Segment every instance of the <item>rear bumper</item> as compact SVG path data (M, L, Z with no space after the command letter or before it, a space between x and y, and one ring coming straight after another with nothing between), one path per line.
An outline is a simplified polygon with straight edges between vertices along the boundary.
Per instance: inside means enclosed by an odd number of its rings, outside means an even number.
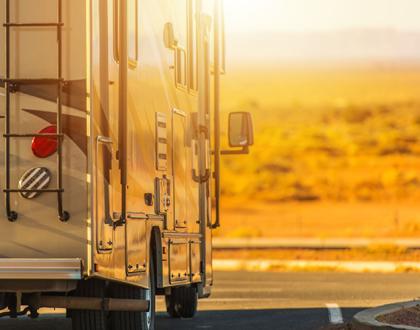
M81 259L22 259L7 258L3 259L0 259L0 280L80 280L82 277L82 263Z

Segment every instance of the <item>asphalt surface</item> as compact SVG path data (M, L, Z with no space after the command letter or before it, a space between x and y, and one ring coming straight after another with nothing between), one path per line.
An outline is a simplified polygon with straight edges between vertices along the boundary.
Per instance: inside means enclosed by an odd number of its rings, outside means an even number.
M354 274L332 273L241 273L217 273L215 277L215 285L211 299L200 301L200 312L194 320L173 320L168 318L165 313L159 312L157 320L157 330L212 329L221 330L234 329L249 330L253 329L316 330L329 325L331 313L326 306L338 306L344 321L350 320L354 314L364 308L398 301L409 300L420 296L420 274ZM36 320L21 318L17 320L0 319L0 330L71 330L71 321L64 318L62 314L49 312ZM158 304L159 311L163 311L163 303L161 299Z

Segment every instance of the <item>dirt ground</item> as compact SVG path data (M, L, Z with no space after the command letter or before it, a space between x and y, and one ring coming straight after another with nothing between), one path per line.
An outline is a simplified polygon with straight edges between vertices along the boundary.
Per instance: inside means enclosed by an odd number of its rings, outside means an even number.
M403 309L399 311L389 314L378 317L378 321L389 324L400 325L406 325L414 327L420 327L420 305L412 308Z
M370 330L366 327L358 326L350 324L344 324L342 325L332 325L325 327L319 330Z

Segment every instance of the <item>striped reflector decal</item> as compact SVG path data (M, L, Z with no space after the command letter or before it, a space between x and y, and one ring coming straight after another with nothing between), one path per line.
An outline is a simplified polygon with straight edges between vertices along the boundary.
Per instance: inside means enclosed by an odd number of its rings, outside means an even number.
M38 168L33 168L24 173L19 182L19 189L26 190L40 190L48 188L51 181L51 172L47 168L43 167L36 167ZM32 192L21 192L21 196L28 199L32 199L40 195L40 192Z

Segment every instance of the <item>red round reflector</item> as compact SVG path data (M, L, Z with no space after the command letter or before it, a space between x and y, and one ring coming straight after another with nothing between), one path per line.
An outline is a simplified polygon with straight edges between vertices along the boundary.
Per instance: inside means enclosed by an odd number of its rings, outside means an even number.
M41 137L34 137L32 141L32 150L35 156L42 158L46 158L54 154L57 150L58 146L58 142L56 137L47 137L43 136ZM41 130L38 134L57 134L57 129L55 125L49 126Z

